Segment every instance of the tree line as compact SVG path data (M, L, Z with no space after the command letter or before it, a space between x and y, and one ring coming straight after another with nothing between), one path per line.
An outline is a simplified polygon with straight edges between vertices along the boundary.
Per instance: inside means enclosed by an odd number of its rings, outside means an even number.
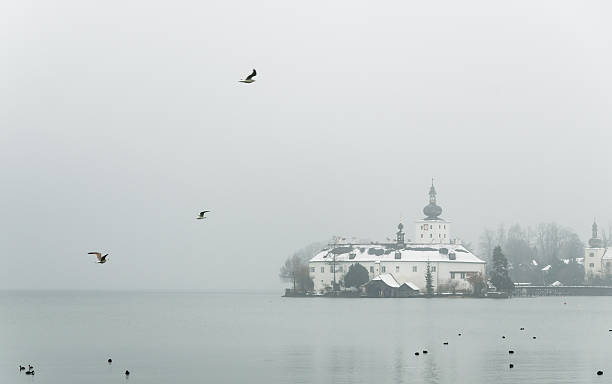
M479 256L487 261L487 268L490 273L495 264L494 255L495 248L499 246L506 258L509 277L515 282L528 283L536 285L547 285L557 281L565 285L579 285L584 283L584 266L577 261L584 256L584 245L577 234L569 228L563 227L555 223L543 223L533 227L523 227L518 224L511 225L508 229L503 225L499 225L496 230L486 229L482 232L479 241Z

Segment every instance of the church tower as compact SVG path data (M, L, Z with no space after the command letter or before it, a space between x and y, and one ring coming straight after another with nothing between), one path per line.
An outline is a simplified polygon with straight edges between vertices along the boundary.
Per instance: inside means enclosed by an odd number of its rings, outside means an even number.
M403 227L404 227L402 223L399 223L397 229L398 227L398 230L396 234L396 244L398 248L404 247L405 245L405 234L403 231Z
M595 219L592 225L592 236L588 243L589 247L585 248L585 259L584 263L585 275L585 281L590 284L593 280L593 279L598 277L601 278L609 276L612 272L612 265L609 259L611 255L607 255L606 248L604 247L602 239L598 236L598 227Z
M416 221L416 237L415 241L418 243L437 244L450 244L450 222L441 218L442 208L437 205L437 194L432 178L432 183L429 192L429 204L424 207L423 210L425 217L421 220Z

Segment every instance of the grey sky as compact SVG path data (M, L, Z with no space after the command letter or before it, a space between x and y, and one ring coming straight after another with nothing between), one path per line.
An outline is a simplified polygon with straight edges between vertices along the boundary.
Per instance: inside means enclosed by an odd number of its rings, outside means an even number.
M412 238L412 220L420 219L431 177L435 177L444 217L454 220L454 233L474 243L485 225L555 221L575 229L585 239L594 215L605 224L612 221L612 182L610 177L612 62L611 4L606 1L392 1L161 1L5 0L0 5L0 213L0 288L177 288L182 289L279 288L278 268L286 256L305 244L339 234L381 239L392 234L401 216ZM96 250L110 252L109 263L99 266L86 252ZM255 67L258 71L256 84L237 83ZM213 210L206 222L194 220L200 208Z

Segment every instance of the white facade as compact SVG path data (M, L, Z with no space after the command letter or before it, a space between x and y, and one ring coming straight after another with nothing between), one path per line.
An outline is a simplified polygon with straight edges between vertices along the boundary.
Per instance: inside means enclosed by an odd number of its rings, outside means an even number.
M395 244L357 244L350 246L331 247L323 250L310 260L309 265L311 278L313 279L315 291L324 291L331 288L335 279L336 283L343 281L345 275L352 264L358 263L368 270L370 280L382 274L389 273L400 283L408 282L416 285L421 291L425 291L426 287L425 275L428 261L430 266L433 280L434 291L450 289L465 290L470 288L467 278L473 274L485 274L485 262L477 257L460 245L434 244L408 244L402 249L396 249Z
M420 243L437 244L451 244L450 229L450 222L443 219L429 220L424 219L416 221L415 241Z
M608 278L612 276L612 249L605 247L602 240L598 237L597 228L597 224L593 223L592 232L593 230L592 237L589 241L589 247L585 248L584 268L585 270L585 282L590 283L597 278Z
M391 274L399 284L411 283L417 286L422 292L426 290L425 274L428 262L431 269L434 291L468 290L471 286L466 279L472 274L485 274L485 262L474 255L457 241L451 239L450 222L439 217L442 211L436 202L436 193L433 183L429 193L429 203L423 210L426 217L415 222L416 238L414 242L406 244L404 240L403 225L399 225L395 243L364 243L350 244L337 242L322 250L309 261L310 276L313 280L315 291L321 292L332 288L334 283L341 283L350 266L359 262L368 271L370 280L383 274Z

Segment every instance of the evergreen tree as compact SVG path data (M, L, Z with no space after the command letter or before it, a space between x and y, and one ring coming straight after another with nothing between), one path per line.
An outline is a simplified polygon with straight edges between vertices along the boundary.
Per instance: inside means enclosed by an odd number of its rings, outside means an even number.
M354 287L358 288L369 281L369 274L366 268L358 263L350 265L348 271L344 277L344 284L346 288Z
M492 269L490 273L490 277L491 283L495 286L498 291L511 293L514 288L514 284L510 278L508 272L508 262L502 251L501 246L496 246L493 252L493 265Z
M429 296L433 294L433 282L430 264L429 260L427 261L425 278L426 282L426 292Z

